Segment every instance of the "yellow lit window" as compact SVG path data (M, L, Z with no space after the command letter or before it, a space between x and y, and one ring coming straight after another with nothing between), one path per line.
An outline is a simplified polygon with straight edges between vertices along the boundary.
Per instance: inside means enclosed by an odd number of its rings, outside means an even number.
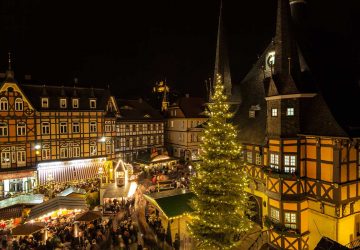
M296 213L290 212L286 212L285 211L284 216L285 227L293 229L296 229L297 227L296 221L297 222L296 216L297 218Z

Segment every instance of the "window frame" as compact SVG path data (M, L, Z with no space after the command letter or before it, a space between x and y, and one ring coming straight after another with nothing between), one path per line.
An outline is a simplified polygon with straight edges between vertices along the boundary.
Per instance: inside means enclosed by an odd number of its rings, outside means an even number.
M15 111L23 111L24 109L24 103L22 98L16 98L14 103L15 109Z
M26 166L26 152L25 150L21 150L16 152L17 165L20 166Z
M59 107L62 109L66 109L67 107L67 99L65 98L60 98L59 101Z
M79 108L79 99L77 98L73 98L72 101L72 108L77 109Z
M280 209L270 206L269 209L270 210L269 213L270 216L269 216L272 221L276 223L279 223L280 221Z
M97 131L97 122L95 121L90 121L89 124L89 132L92 133L96 133Z
M44 108L49 108L49 98L47 97L42 97L41 100L41 107Z
M278 108L271 108L271 117L278 117Z
M286 116L294 116L295 114L295 109L292 107L288 107L286 111Z
M42 160L47 160L51 159L51 152L50 148L43 148L42 151Z
M284 211L284 226L290 229L298 230L297 229L297 213L293 211Z
M62 134L67 134L68 132L68 126L67 122L60 122L59 125L59 133Z
M75 121L77 122L72 122L72 133L73 133L77 134L81 132L80 122L79 122ZM78 129L75 129L76 128Z
M64 148L60 148L60 158L68 158L69 156L68 148L66 147L62 147Z
M97 108L97 104L96 99L90 99L89 101L89 105L90 109L96 109Z
M9 109L9 102L7 98L6 97L2 97L1 99L0 97L0 111L8 111Z
M5 137L9 135L9 132L8 123L4 122L0 122L0 137Z
M26 136L26 123L24 122L18 122L16 128L16 132L17 136Z
M41 125L41 134L44 135L49 135L51 130L49 129L51 129L50 122L42 122Z
M1 168L7 168L11 167L11 154L10 150L8 151L2 151L0 154L0 162ZM8 159L6 162L5 159Z
M72 148L72 157L76 158L81 157L81 151L80 146L76 146Z
M279 169L279 154L270 152L270 156L269 159L270 157L269 164L270 168L274 169L278 171Z
M289 173L296 173L297 166L296 161L296 155L290 154L285 154L284 157L284 172Z
M253 161L253 152L248 150L247 152L246 150L246 159L247 163L251 163L252 165Z

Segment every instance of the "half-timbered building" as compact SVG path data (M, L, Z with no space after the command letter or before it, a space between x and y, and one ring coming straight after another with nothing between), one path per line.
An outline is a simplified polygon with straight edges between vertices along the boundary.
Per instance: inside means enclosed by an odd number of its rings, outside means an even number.
M276 30L275 37L239 86L224 85L231 88L233 94L240 94L240 104L236 106L233 121L238 128L239 141L243 144L246 169L251 179L248 189L256 214L252 219L262 226L267 233L269 244L278 249L314 249L321 237L325 236L344 245L359 238L360 234L360 153L359 149L360 139L360 131L355 119L340 120L323 94L319 85L314 79L303 55L295 35L294 20L291 14L304 7L304 1L278 0ZM226 74L226 62L220 61L223 65L222 72L215 66L215 73ZM222 46L223 40L218 39L218 48ZM217 64L222 56L217 53Z
M0 179L0 196L14 193L31 191L36 184L44 184L49 181L61 182L91 178L98 175L99 167L102 167L102 171L111 171L112 161L115 157L114 140L116 133L116 117L118 112L115 100L108 89L57 86L45 85L30 85L20 84L15 81L13 72L10 67L6 74L6 78L0 89L0 156L1 160Z

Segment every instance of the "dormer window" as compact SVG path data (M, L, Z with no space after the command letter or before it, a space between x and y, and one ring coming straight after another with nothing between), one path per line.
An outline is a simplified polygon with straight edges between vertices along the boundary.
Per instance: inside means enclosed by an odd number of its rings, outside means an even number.
M255 110L249 110L249 118L255 118Z
M72 107L76 109L79 108L79 99L72 99Z
M65 98L61 98L60 101L60 108L67 108L67 100Z
M47 98L41 98L41 107L44 108L48 108L49 106L49 99Z
M95 109L96 107L96 100L92 99L91 101L90 99L90 107L91 109Z
M278 109L276 108L272 108L271 111L271 116L273 117L277 117L278 115Z
M286 115L289 116L294 116L294 108L287 108Z

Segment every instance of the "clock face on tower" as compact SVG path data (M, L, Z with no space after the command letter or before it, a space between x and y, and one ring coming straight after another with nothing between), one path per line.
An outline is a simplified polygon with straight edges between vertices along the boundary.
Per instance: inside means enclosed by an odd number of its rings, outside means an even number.
M267 70L269 70L274 66L275 60L275 52L273 51L271 52L269 52L266 58L266 66Z

